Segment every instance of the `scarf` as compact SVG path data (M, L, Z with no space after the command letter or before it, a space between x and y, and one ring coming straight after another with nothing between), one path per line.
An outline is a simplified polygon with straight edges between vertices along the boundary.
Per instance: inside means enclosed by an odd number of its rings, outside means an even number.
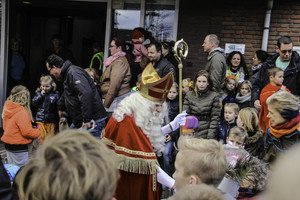
M125 52L121 51L122 52L118 52L104 60L103 64L104 64L105 67L110 65L113 61L120 57L124 56L127 54Z
M251 67L252 71L255 71L260 69L262 65L262 63L256 66L254 65Z
M242 103L247 102L251 100L251 93L247 94L243 96L239 93L238 92L235 99L237 103Z
M281 125L275 126L273 127L269 120L269 125L271 134L277 138L279 138L285 135L291 134L292 133L297 129L300 127L300 114L299 112L298 116L285 123Z

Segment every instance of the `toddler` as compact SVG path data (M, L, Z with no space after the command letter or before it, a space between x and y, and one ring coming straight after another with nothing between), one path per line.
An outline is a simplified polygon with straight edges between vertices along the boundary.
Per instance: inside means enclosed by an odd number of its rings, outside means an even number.
M17 165L19 168L27 164L29 160L28 146L32 141L34 139L41 135L40 130L32 127L32 122L33 120L30 108L30 94L27 88L21 85L16 85L11 91L10 95L7 99L4 106L2 114L3 124L3 128L4 132L2 138L1 136L1 141L4 142L4 146L6 151L7 159L8 163Z
M194 116L187 116L186 118L186 122L185 126L182 127L182 136L189 138L194 138L195 136L195 130L193 129L197 128L199 123L197 118Z
M56 85L50 75L48 75L40 77L40 82L41 86L36 91L36 93L32 101L33 106L37 107L37 111L35 119L39 129L41 130L40 143L43 143L46 138L49 137L49 138L53 137L56 131L56 126L59 120L58 111L58 106L59 96L57 92L56 94Z
M247 132L244 129L237 126L231 129L227 138L227 144L236 148L243 149L246 139L248 136Z
M236 123L236 119L238 115L239 111L239 106L235 103L226 103L224 107L224 119L219 121L217 126L216 135L216 139L219 141L223 141L224 144L228 143L227 142L227 140L230 130L237 125Z
M240 84L238 88L238 91L235 98L236 103L239 105L240 109L244 108L245 107L251 107L251 93L252 85L250 81L248 80L246 80Z
M263 132L266 132L269 124L269 118L267 118L268 112L267 104L266 102L268 98L269 97L276 92L280 90L285 90L289 92L290 92L283 84L284 78L284 74L283 70L277 67L275 67L268 70L268 71L270 83L263 88L261 92L260 97L261 108L259 114L259 125Z

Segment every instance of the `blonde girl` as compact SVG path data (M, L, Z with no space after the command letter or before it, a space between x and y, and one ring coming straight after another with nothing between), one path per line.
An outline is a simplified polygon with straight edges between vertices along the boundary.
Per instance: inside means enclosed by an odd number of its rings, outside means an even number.
M10 95L7 99L4 106L2 114L4 135L1 137L1 141L5 143L4 144L7 156L8 163L17 165L17 166L21 167L27 164L29 159L28 150L28 146L32 141L32 139L36 138L40 135L40 131L37 129L32 127L32 122L33 120L30 108L30 94L27 88L21 85L16 85L11 91Z
M32 104L37 108L37 111L35 119L39 129L41 130L40 142L43 143L46 138L47 137L52 138L56 131L56 126L58 122L59 119L58 114L58 106L59 96L57 92L56 94L56 85L54 81L49 74L40 78L40 82L41 86L36 90L36 94L32 100Z
M238 104L240 109L247 107L251 107L251 93L252 85L250 81L249 80L245 80L245 81L241 83L238 87L237 93L235 99L236 103Z

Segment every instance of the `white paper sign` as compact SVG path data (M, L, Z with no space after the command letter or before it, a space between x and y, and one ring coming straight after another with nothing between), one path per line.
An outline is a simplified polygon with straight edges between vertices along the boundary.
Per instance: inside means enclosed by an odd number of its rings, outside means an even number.
M245 44L238 44L230 43L226 43L225 46L225 53L227 54L232 52L233 51L240 51L243 55L245 52Z

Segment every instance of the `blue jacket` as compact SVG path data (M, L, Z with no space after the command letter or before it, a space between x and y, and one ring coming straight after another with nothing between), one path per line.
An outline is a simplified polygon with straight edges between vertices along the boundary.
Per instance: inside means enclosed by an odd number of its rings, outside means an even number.
M222 140L225 145L226 143L226 139L228 136L231 128L235 127L237 125L236 122L229 124L226 120L222 120L218 122L217 127L216 134L216 138L219 142L220 141Z

